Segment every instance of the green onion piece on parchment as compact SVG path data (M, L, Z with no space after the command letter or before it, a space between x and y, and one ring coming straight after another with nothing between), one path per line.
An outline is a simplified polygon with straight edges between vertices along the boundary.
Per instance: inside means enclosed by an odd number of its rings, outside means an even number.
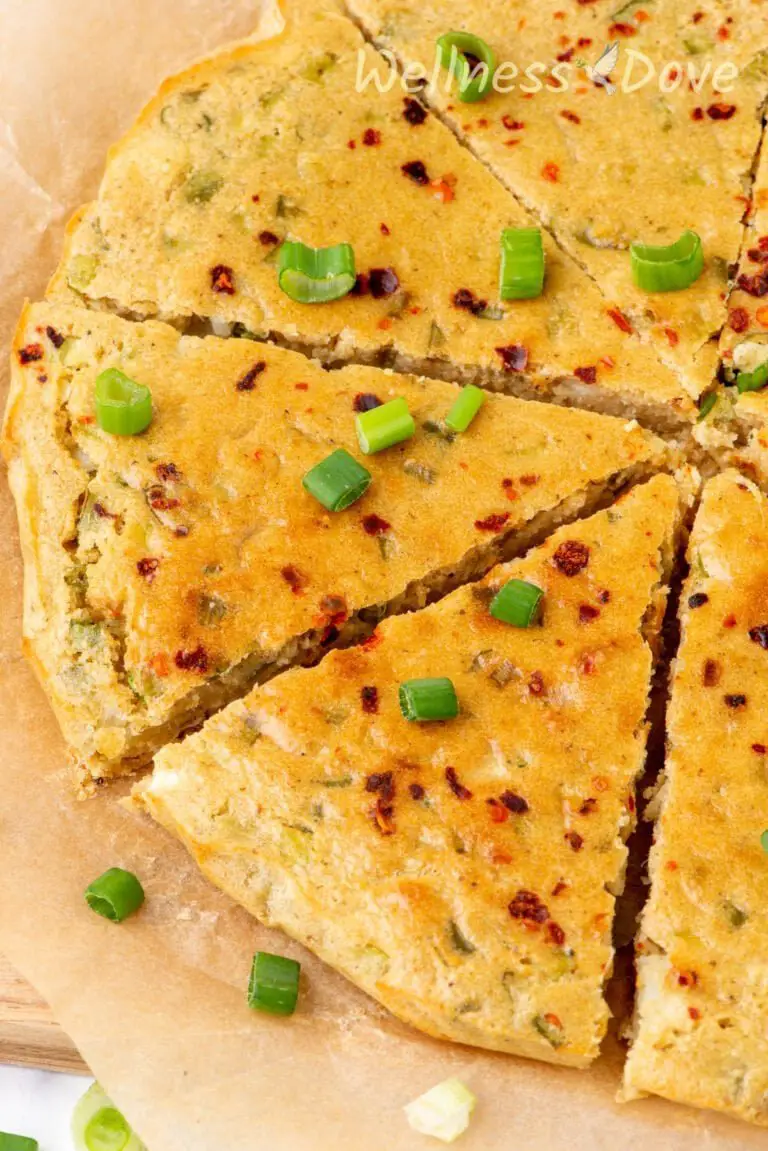
M39 1146L38 1141L30 1137L2 1132L0 1132L0 1151L39 1151Z
M529 582L511 578L491 601L490 614L499 621L518 628L528 628L534 625L540 617L543 597L544 593L541 588Z
M342 511L362 497L372 481L371 473L354 459L345 449L338 449L305 474L302 481L304 489L330 511L337 512Z
M459 707L455 688L451 680L446 677L415 679L401 683L399 689L399 703L404 718L410 722L424 722L445 720L454 718L458 715Z
M300 964L296 961L289 958L268 953L257 952L254 957L248 991L248 1003L251 1008L282 1016L292 1015L296 1008L299 990Z
M652 246L633 242L630 247L631 266L634 283L643 290L650 293L676 291L688 288L700 277L704 266L704 258L701 240L697 233L687 229L676 242L666 246Z
M454 75L459 82L459 99L464 103L475 103L489 94L493 86L493 79L496 65L494 53L488 44L479 37L466 32L450 31L437 39L437 52L440 65Z
M131 379L117 368L111 368L100 373L95 382L94 396L97 421L102 430L112 434L125 436L136 435L144 431L152 422L152 396L149 388Z
M543 292L545 269L545 258L541 230L534 227L504 229L501 238L501 265L499 290L501 298L505 300L528 299L539 297Z
M739 394L762 390L768 383L768 361L757 366L752 372L741 371L737 374L736 383Z
M459 395L446 416L445 421L446 426L452 431L459 433L466 431L486 400L486 392L474 385L470 384L463 387Z
M98 1083L94 1083L76 1105L71 1122L71 1130L76 1151L146 1151L145 1146L132 1130L125 1118L115 1107Z
M334 301L347 295L354 286L356 279L354 250L348 243L316 249L297 241L286 241L280 247L278 259L278 283L283 292L296 302L314 304Z
M366 454L373 454L411 438L415 432L415 423L410 413L405 399L399 397L391 401L357 415L355 419L356 428L361 449Z
M120 923L140 908L145 898L143 888L137 877L131 873L120 868L112 868L91 883L86 890L85 895L86 902L93 911L115 923Z
M434 1137L446 1143L452 1143L468 1128L471 1115L477 1103L477 1097L458 1079L451 1078L433 1087L404 1108L408 1122L412 1129L422 1134Z

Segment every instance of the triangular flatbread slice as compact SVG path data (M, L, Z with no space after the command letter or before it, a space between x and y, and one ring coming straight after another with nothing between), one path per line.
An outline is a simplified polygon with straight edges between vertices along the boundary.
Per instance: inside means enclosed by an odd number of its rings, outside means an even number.
M696 0L657 0L623 4L608 0L565 4L558 0L448 0L438 5L393 3L389 0L349 0L348 5L375 42L412 67L422 61L431 77L437 37L453 29L467 30L486 40L507 72L499 74L499 89L480 103L463 104L440 70L424 95L463 140L552 232L567 252L587 270L602 292L654 346L661 360L674 370L693 397L710 385L716 366L716 336L726 319L725 295L730 265L737 260L752 167L761 136L761 110L768 88L768 69L760 52L768 48L768 26L759 7L751 3L702 5ZM649 295L633 285L628 248L633 240L662 245L676 240L686 228L700 233L707 265L698 283L684 291ZM615 44L614 93L587 71Z
M459 582L480 575L502 556L517 553L559 524L608 501L618 485L665 466L666 449L654 436L616 419L491 395L465 434L455 436L443 422L459 391L455 386L357 366L331 373L299 354L246 340L183 337L164 323L137 324L78 308L38 304L26 309L16 336L4 445L18 511L26 564L25 640L76 757L96 779L121 772L149 759L157 747L284 664L314 658L335 642L347 642L389 611L417 607ZM152 390L155 420L142 436L117 437L103 432L95 422L94 383L101 370L114 367ZM341 446L363 461L374 479L364 497L342 513L331 513L302 489L303 474ZM417 425L414 437L387 451L362 457L355 433L355 411L404 396Z
M209 877L264 921L284 928L403 1019L438 1037L580 1067L596 1057L609 1014L602 992L612 964L611 924L626 857L625 840L634 822L634 784L644 762L648 695L680 515L680 488L663 475L632 491L612 508L555 533L546 544L425 610L384 622L366 645L329 655L317 669L289 671L231 707L182 744L164 749L138 798L154 817L183 840ZM407 723L398 706L398 685L413 678L449 676L459 697L458 719L430 724ZM532 582L544 590L543 623L528 630L506 625L489 614L490 599L511 578Z
M688 548L691 568L681 601L682 643L675 666L668 720L668 755L650 866L652 885L638 945L638 1005L634 1040L626 1067L627 1096L651 1093L696 1106L713 1108L755 1123L768 1125L768 1064L766 1060L766 971L768 967L768 862L766 786L768 736L768 502L753 486L733 471L713 479L706 488Z
M644 419L656 430L678 430L696 416L693 398L642 344L576 263L546 238L547 280L543 297L501 304L498 289L501 230L535 223L511 196L433 115L399 89L357 91L359 72L385 66L352 23L329 2L288 4L286 31L273 41L235 46L167 81L123 141L112 150L98 200L73 220L63 263L49 291L57 299L75 292L92 305L116 308L125 315L169 319L182 326L201 320L221 333L270 335L332 361L373 361L465 382L471 379L525 397L542 397ZM278 286L277 251L287 237L318 247L349 241L355 250L358 290L340 301L318 305L294 302Z

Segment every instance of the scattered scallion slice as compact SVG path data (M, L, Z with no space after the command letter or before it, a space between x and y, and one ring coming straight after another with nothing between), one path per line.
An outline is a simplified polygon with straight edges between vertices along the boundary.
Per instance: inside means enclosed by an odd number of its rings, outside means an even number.
M437 48L440 65L452 73L459 81L459 99L464 103L473 103L483 99L492 90L495 67L495 56L489 45L479 37L466 32L450 31L437 39ZM477 69L477 75L471 75Z
M127 436L142 433L152 422L152 399L150 390L147 386L137 383L117 368L110 368L100 373L95 382L95 406L97 421L101 429L111 434Z
M94 1083L78 1102L73 1113L71 1124L71 1130L76 1151L146 1151L145 1146L132 1130L125 1118L115 1107L98 1083Z
M350 292L356 281L354 250L347 242L329 247L316 249L297 241L285 241L280 248L278 260L278 283L283 292L296 302L312 304L328 302L342 298Z
M450 1078L430 1089L404 1108L408 1122L412 1129L422 1134L431 1136L447 1143L452 1143L468 1128L471 1115L477 1103L477 1097L458 1079Z
M715 406L717 399L717 392L712 392L703 399L699 409L697 420L697 422L701 422L708 416Z
M454 718L458 715L459 707L455 688L451 680L446 677L415 679L401 683L399 689L399 700L401 711L405 719L411 722L424 722L445 720Z
M465 432L485 402L487 396L483 390L474 385L470 384L463 388L445 418L445 424L451 431Z
M768 361L757 366L752 372L739 372L736 379L737 391L741 394L753 391L758 391L765 387L768 382Z
M650 293L676 291L688 288L700 277L704 266L703 248L700 237L693 230L685 230L675 243L664 246L654 246L637 243L630 244L631 268L634 282L641 289Z
M499 621L518 628L529 628L539 620L544 592L541 588L529 582L517 579L511 579L501 589L490 604L490 614Z
M135 875L120 868L112 868L91 883L86 890L85 895L86 902L93 911L115 923L120 923L140 908L144 901L145 895L141 884Z
M503 229L501 240L500 297L505 300L536 298L542 294L544 282L545 260L541 230L534 227Z
M248 1003L251 1008L282 1016L292 1015L297 1005L299 986L300 964L296 961L289 958L262 952L257 952L254 957L248 990Z
M0 1132L0 1151L39 1151L39 1146L38 1141L30 1137Z
M302 481L304 489L330 511L336 512L344 510L363 496L372 481L371 473L354 459L345 449L338 449L305 474Z
M404 398L399 397L370 410L358 413L355 419L356 428L361 450L366 454L373 454L411 438L415 431L415 424Z
M761 834L760 841L762 847L764 852L768 855L768 829Z

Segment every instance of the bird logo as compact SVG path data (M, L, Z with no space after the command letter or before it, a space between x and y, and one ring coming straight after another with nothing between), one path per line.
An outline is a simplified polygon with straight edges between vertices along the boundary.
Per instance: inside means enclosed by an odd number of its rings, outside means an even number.
M620 50L619 44L615 42L608 44L595 64L591 65L582 60L577 60L577 64L584 69L588 78L595 84L604 88L608 95L615 94L616 86L609 79L617 64Z

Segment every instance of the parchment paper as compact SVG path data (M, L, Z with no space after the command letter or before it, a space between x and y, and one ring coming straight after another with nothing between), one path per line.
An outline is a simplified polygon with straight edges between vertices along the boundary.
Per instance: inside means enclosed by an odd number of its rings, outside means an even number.
M153 1151L388 1151L439 1146L409 1132L401 1108L407 1101L451 1073L460 1076L481 1098L463 1151L645 1150L648 1146L683 1151L768 1147L768 1133L651 1099L623 1107L612 1102L619 1078L620 1048L614 1039L592 1072L572 1072L433 1042L407 1029L296 945L262 928L200 878L181 848L158 829L117 807L114 794L84 804L72 800L64 768L64 748L46 701L20 654L21 568L11 499L2 481L0 502L0 949L46 998L96 1074ZM63 226L72 209L96 193L105 153L165 75L228 39L253 34L266 0L0 0L0 205L4 216L0 286L2 403L7 385L7 345L23 296L39 297L56 260ZM258 947L299 957L306 977L299 1014L285 1022L249 1012L244 997L252 954ZM140 916L117 928L87 911L81 893L92 878L116 863L142 876L148 900Z

